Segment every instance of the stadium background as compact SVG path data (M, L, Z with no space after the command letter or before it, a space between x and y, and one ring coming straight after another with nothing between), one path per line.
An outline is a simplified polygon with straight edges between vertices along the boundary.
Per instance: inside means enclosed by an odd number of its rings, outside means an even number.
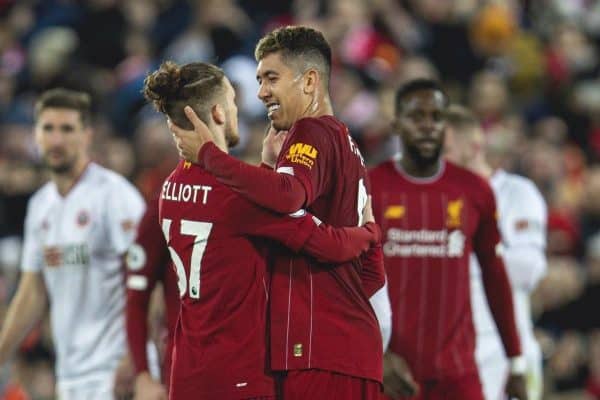
M371 166L399 150L389 128L394 88L409 78L429 76L441 78L453 99L471 106L484 122L491 156L510 170L530 177L540 188L549 206L548 274L534 294L533 303L536 325L545 358L546 399L600 399L600 243L600 1L594 0L370 0L239 0L0 0L0 322L16 286L23 221L27 199L44 181L32 137L32 105L38 92L59 85L91 92L95 107L93 159L128 176L148 197L178 159L163 119L144 103L140 90L145 74L167 58L182 63L200 60L221 65L238 89L242 141L234 153L249 162L257 162L266 120L264 106L256 99L254 45L263 33L282 24L308 24L322 30L333 47L335 57L331 92L337 116L347 123ZM53 399L52 352L47 323L33 331L14 362L0 370L0 398L21 398L6 395L6 389L19 384L32 399Z

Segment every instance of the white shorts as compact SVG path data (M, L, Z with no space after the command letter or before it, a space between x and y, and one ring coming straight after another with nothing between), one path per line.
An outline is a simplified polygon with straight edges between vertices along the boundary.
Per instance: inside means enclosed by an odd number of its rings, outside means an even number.
M58 400L116 400L113 393L114 384L112 375L110 379L91 381L85 383L75 384L66 384L59 382L57 384L57 396Z
M507 398L504 392L506 381L508 374L508 364L501 341L494 335L477 337L476 354L476 360L485 398L487 400L503 400ZM529 400L541 400L542 396L543 379L542 372L542 358L538 346L529 346L533 348L526 354L527 366L527 370L526 381Z

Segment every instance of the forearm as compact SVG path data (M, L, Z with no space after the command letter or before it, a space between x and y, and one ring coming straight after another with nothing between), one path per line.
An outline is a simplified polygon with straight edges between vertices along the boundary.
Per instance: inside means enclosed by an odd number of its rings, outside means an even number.
M508 277L501 259L496 256L489 260L481 260L483 282L488 303L502 340L507 357L513 357L521 354L520 342L516 326L513 301L511 287Z
M373 223L369 223L362 227L353 227L335 228L321 224L316 228L308 239L303 248L303 252L310 254L320 261L336 263L346 262L358 257L370 248L371 244L377 242L380 236L379 231L379 227Z
M198 156L199 165L216 177L218 181L234 190L253 202L265 208L281 213L291 213L303 208L306 198L306 191L298 179L291 175L277 172L268 168L249 165L230 156L222 151L212 143L208 143L200 149Z
M541 278L545 275L547 267L546 257L542 248L531 246L512 246L506 248L503 255L509 278L513 288L523 290L530 292L536 287Z
M32 290L28 284L24 283L22 278L19 288L14 298L9 307L0 332L0 365L3 365L12 355L21 343L24 338L30 331L42 318L47 307L47 297L45 288L41 282L35 284L36 288Z

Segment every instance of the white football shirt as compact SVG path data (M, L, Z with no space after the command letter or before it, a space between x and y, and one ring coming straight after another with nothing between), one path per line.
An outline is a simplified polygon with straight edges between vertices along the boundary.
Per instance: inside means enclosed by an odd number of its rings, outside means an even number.
M29 201L25 225L25 235L22 262L22 271L42 272L49 298L51 324L56 355L56 375L61 386L86 384L91 381L104 381L113 374L119 361L126 351L126 340L124 322L125 293L123 279L122 256L134 240L137 224L145 208L145 203L136 189L124 177L91 162L76 183L64 197L60 195L55 184L51 181L39 189Z
M528 360L539 359L540 348L534 336L530 305L530 294L545 273L547 267L544 253L546 245L547 208L543 198L533 182L526 178L499 170L492 176L490 182L496 198L498 214L498 224L502 241L504 262L511 282L517 327L524 355ZM496 349L503 349L499 335L488 305L483 286L480 268L476 258L471 254L470 272L471 276L471 300L474 322L477 338L477 362L501 363L507 368L505 358ZM500 391L505 376L494 378Z

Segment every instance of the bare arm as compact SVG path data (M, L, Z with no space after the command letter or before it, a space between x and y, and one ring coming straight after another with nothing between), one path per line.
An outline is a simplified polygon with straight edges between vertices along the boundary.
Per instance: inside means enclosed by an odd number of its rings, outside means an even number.
M48 303L47 294L41 273L28 271L22 273L18 289L10 305L8 310L0 332L0 365L6 363L25 337L36 323L40 321L44 314Z

